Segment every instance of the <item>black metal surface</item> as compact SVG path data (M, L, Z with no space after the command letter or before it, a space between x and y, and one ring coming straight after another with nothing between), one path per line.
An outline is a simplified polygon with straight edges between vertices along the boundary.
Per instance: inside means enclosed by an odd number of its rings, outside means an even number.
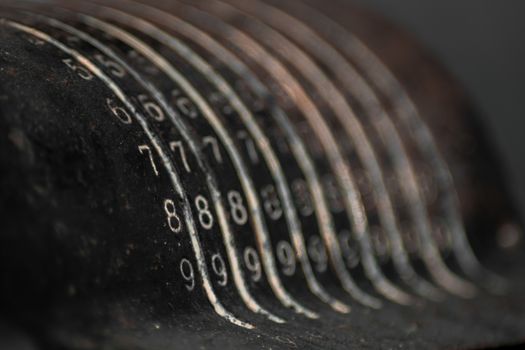
M11 348L151 348L476 348L521 342L525 337L521 225L506 194L499 168L472 109L454 82L408 38L375 16L343 3L237 1L155 2L155 6L124 0L107 1L4 2L1 7L0 90L0 168L2 228L0 236L2 343ZM481 266L456 239L464 229ZM361 50L355 56L345 43L352 43ZM356 42L350 32L362 40L372 51Z

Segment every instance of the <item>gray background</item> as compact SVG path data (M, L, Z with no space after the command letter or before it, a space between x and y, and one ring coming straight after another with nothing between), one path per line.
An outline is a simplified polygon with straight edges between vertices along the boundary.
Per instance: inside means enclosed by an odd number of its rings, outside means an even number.
M516 197L523 218L525 218L525 33L525 1L520 0L378 0L355 0L360 4L377 11L407 29L432 51L451 72L460 80L475 103L492 132L491 136L503 159L504 164L508 170L510 186Z

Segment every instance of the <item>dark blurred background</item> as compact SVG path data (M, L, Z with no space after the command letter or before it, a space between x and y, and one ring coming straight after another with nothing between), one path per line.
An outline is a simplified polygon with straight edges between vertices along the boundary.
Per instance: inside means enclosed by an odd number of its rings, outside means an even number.
M518 203L522 218L525 218L525 0L507 0L503 1L491 0L355 0L369 9L374 9L403 27L418 38L461 82L476 105L491 133L489 135L497 148L508 171L510 186Z

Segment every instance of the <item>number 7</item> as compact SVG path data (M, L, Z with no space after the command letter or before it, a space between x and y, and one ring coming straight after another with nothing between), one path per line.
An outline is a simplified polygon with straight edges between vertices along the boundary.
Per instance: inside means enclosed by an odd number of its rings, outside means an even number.
M144 151L148 153L148 155L151 165L156 176L159 176L159 173L156 166L150 146L146 145L140 145L139 144L138 149L141 154L144 154Z
M168 145L170 145L170 149L174 152L176 152L177 147L179 149L179 153L182 160L183 165L185 169L188 173L191 173L191 170L187 161L186 154L184 148L181 141L173 141Z

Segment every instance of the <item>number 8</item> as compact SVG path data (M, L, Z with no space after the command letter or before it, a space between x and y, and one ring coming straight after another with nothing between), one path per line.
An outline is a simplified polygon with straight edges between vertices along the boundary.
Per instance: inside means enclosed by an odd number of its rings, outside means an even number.
M181 221L176 212L176 208L174 203L171 199L166 199L164 202L164 208L166 215L166 217L170 230L175 233L179 233L181 230L182 226Z
M195 204L198 211L198 213L199 221L202 227L209 230L213 227L213 223L214 223L213 217L209 209L209 205L206 199L202 195L198 195L195 199Z
M231 213L234 221L239 225L243 225L247 222L248 216L247 211L244 205L243 206L243 201L241 196L239 192L235 191L230 191L228 194L228 200L230 204L231 208Z

